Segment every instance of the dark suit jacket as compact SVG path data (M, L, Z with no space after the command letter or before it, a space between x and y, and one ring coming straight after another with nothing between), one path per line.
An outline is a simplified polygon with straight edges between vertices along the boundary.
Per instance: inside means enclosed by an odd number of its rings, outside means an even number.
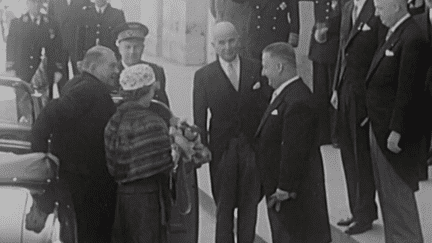
M255 58L259 58L260 60L262 50L268 45L275 42L288 42L289 34L292 33L299 34L300 26L298 0L291 0L287 1L281 0L244 0L244 2L249 2L252 12L248 26L248 42L247 46L248 52Z
M43 14L39 15L40 20L39 24L32 22L28 12L20 17L12 20L6 46L6 60L14 62L12 69L16 71L17 76L27 82L30 82L40 63L42 48L44 48L48 63L49 72L57 71L61 71L62 68L61 63L62 38L57 23L50 16Z
M367 109L375 136L381 149L402 179L414 190L418 190L418 163L425 151L421 150L420 142L424 137L425 120L423 115L427 112L424 106L424 83L429 61L427 43L414 19L410 18L402 23L385 43L377 50L366 78L366 93ZM395 131L402 135L399 145L402 149L402 153L396 154L387 149L387 139L391 131Z
M156 80L160 82L160 90L158 90L155 94L154 99L158 100L164 103L168 106L170 105L168 97L166 91L166 79L164 69L156 64L144 61L141 60L138 64L146 64L150 66L154 71ZM123 66L120 62L119 68L120 66L120 73L124 68ZM117 90L121 87L117 84L118 85Z
M116 39L112 32L115 27L126 22L124 13L122 10L113 8L109 3L101 17L97 12L95 5L88 7L86 7L80 11L79 17L80 21L78 24L76 37L75 41L76 45L75 53L77 61L82 60L87 50L96 45L96 40L99 39L99 44L107 47L114 51L118 57L120 57L116 43L115 45Z
M54 0L48 2L48 14L52 16L56 20L58 24L60 29L63 42L63 48L69 51L72 51L74 47L74 43L77 25L79 21L79 14L83 7L91 5L90 0L71 0L71 3L68 7L67 0Z
M348 0L338 0L334 2L331 0L315 0L314 3L315 24L312 29L309 52L309 59L314 62L333 65L336 63L339 45L340 26L341 18L341 10L344 5ZM323 43L318 43L315 39L314 35L316 28L316 23L325 23L328 27L327 37L327 41Z
M220 153L225 150L230 139L243 133L250 140L252 140L262 115L270 98L271 93L271 89L268 85L267 80L261 77L261 66L259 62L240 57L240 90L237 92L224 72L218 60L203 67L195 73L193 93L193 107L194 123L202 129L202 140L205 144L209 144L213 153L216 150ZM207 132L207 110L211 111L210 128ZM258 89L252 89L258 83L262 86ZM209 131L210 137L207 136Z
M275 192L277 188L290 192L298 193L297 199L283 202L280 214L281 220L286 226L286 230L294 233L301 231L303 242L311 242L327 243L331 240L327 209L323 167L318 138L317 112L312 103L312 93L300 78L287 86L268 107L265 112L255 135L257 140L257 165L259 169L265 195L269 196Z

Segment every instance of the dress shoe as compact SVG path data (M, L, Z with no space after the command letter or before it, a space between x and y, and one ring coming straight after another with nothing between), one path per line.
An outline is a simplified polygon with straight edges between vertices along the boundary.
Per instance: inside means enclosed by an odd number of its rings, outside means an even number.
M351 225L354 221L354 220L351 216L350 218L342 219L339 221L337 223L338 226L347 226Z
M372 229L372 222L365 223L361 222L353 222L348 228L345 232L345 233L349 235L353 235L360 234Z

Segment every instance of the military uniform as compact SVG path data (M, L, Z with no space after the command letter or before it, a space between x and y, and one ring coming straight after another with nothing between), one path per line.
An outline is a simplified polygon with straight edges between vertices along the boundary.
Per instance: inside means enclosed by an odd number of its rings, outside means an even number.
M13 19L11 23L10 30L7 40L6 53L7 51L7 69L14 70L17 77L27 82L29 82L36 71L41 61L42 50L44 47L48 65L47 68L48 78L52 84L53 73L57 71L61 72L62 67L61 62L61 56L62 44L58 26L54 20L47 15L43 14L40 14L33 19L28 12L19 18Z
M349 0L317 0L314 2L315 24L312 30L312 35L310 43L309 58L313 63L313 89L315 101L320 108L319 120L320 142L322 144L327 144L338 142L333 139L331 129L332 124L330 118L333 111L330 105L331 92L332 81L334 77L339 45L339 40L341 16L341 8Z
M116 26L126 22L124 13L122 10L114 8L109 4L108 4L102 14L98 13L95 5L82 7L83 8L80 14L80 21L78 25L76 39L76 46L75 53L78 61L82 60L87 50L96 45L106 46L115 52L117 57L120 57L115 43L116 39L112 32Z
M252 9L252 11L248 31L249 37L248 35L247 53L253 58L261 60L262 50L269 44L276 42L287 42L297 47L299 31L300 28L299 19L298 0L243 0L248 1Z

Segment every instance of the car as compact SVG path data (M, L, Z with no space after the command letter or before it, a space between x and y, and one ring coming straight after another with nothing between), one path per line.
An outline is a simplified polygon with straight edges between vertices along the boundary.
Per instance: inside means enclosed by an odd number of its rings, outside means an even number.
M67 188L60 180L58 174L59 161L54 155L47 153L32 153L30 139L32 126L42 108L41 95L35 92L28 83L13 77L0 76L0 193L2 200L0 200L0 242L39 243L77 243L77 235L75 214L70 194Z

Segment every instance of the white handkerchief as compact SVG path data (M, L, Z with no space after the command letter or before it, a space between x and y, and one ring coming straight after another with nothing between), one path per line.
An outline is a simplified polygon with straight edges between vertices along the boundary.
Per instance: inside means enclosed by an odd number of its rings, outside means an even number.
M278 115L278 110L276 109L272 111L271 114L272 115Z
M385 56L389 56L390 57L394 56L394 52L390 51L391 50L386 50L385 52Z
M371 30L371 27L365 23L362 28L362 31L367 31Z
M253 90L256 90L260 88L261 86L260 82L256 82L253 87Z

